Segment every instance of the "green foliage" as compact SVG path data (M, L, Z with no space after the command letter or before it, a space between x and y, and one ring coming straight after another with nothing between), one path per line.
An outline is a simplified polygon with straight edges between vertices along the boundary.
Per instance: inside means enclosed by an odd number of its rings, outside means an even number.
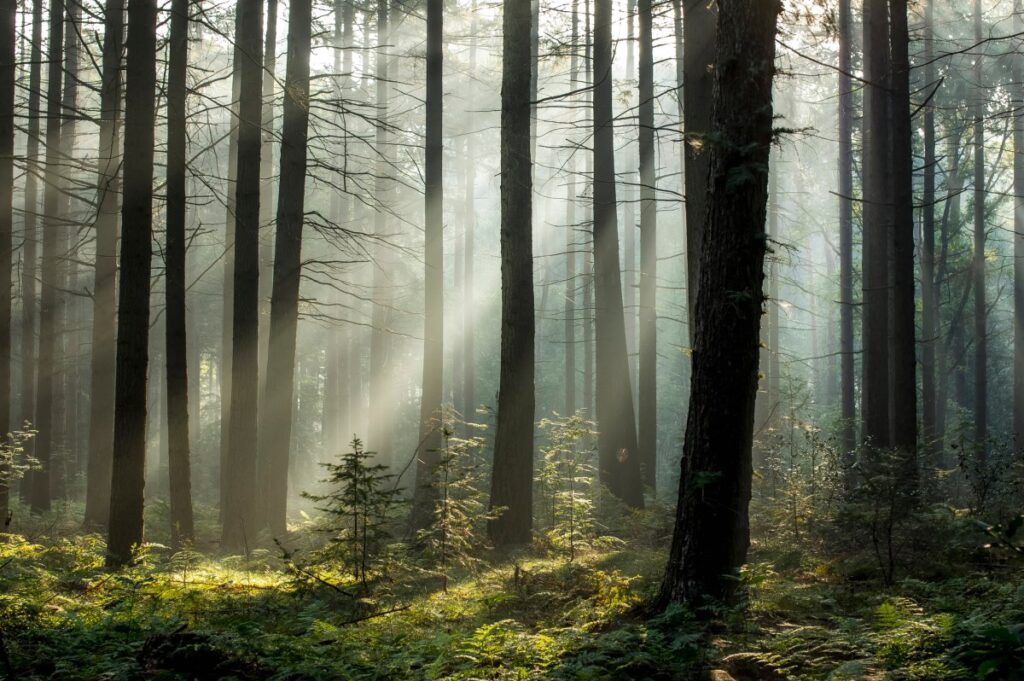
M545 419L540 422L540 429L547 432L548 445L542 451L542 462L537 478L540 494L537 517L545 538L550 545L567 553L570 562L575 559L578 551L590 547L589 541L595 536L594 497L596 470L593 463L596 452L595 445L597 435L594 424L584 419L579 411L573 417Z

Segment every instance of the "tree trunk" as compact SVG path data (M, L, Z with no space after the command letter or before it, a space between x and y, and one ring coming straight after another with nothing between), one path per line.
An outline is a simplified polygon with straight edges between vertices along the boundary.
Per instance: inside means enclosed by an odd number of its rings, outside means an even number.
M116 257L121 175L121 107L122 87L121 64L124 36L124 0L108 0L105 10L102 74L100 138L94 281L91 368L89 451L84 525L90 528L105 528L109 515L112 446L113 442L116 355Z
M658 435L657 420L657 313L656 309L657 275L657 241L656 158L654 116L654 78L652 0L639 0L639 152L640 156L639 171L641 205L640 320L638 403L638 445L644 485L656 490L657 450Z
M530 543L532 536L533 431L535 405L534 350L535 334L532 237L531 86L530 52L531 0L510 0L504 4L503 25L503 56L501 132L501 207L502 303L500 382L490 504L491 510L504 509L488 526L488 534L496 546Z
M59 155L61 120L61 100L63 65L61 60L65 9L63 0L51 0L49 7L49 22L46 148L43 208L43 242L40 307L38 369L35 410L36 418L34 426L38 432L34 440L34 451L37 467L32 476L31 507L33 514L49 511L51 503L50 485L51 461L54 434L53 395L56 380L54 364L58 287L58 232L64 228L58 221L60 161Z
M261 141L260 176L260 223L259 322L259 387L261 423L266 405L262 402L266 385L266 371L268 364L271 286L272 285L274 214L273 192L274 186L273 170L274 156L274 104L276 93L276 60L278 0L267 0L264 54L264 67L262 79L262 119L263 127Z
M307 135L309 111L309 63L312 18L310 0L291 0L289 7L287 60L280 158L280 173L271 306L270 340L264 401L265 408L260 449L262 479L261 492L268 526L274 536L283 537L287 530L287 501L289 460L295 387L295 364L299 293L301 274L301 256L307 152Z
M0 90L0 436L5 437L10 430L11 394L11 304L13 286L13 209L15 106L17 4L15 0L0 0ZM0 465L0 527L6 527L9 496L9 470Z
M261 0L239 0L237 7L236 39L240 88L237 154L237 180L235 190L234 270L231 360L231 393L229 420L228 451L223 519L222 544L225 550L235 552L245 550L256 531L255 517L258 410L259 232L261 128L261 78L262 74L263 6Z
M563 307L565 354L564 358L565 372L564 381L565 385L564 412L567 417L573 415L576 410L576 383L577 379L576 342L576 259L576 207L577 199L576 176L576 154L574 149L567 162L566 199L565 278L565 290ZM570 69L570 91L575 91L579 86L579 60L577 51L579 47L579 0L573 0L571 14Z
M1013 433L1015 450L1019 455L1024 449L1024 118L1017 116L1014 120L1014 159L1013 163L1014 187L1014 373ZM1024 105L1024 65L1020 53L1014 53L1013 60L1014 105L1016 111ZM1014 1L1014 33L1024 33L1024 4L1019 0Z
M597 383L596 387L599 469L600 481L617 497L632 507L641 508L644 502L626 341L619 261L614 144L614 119L612 103L612 0L595 0L594 67L594 224L593 228Z
M884 448L890 445L889 372L888 344L889 324L889 246L892 224L890 121L888 88L890 81L889 35L886 0L865 0L863 13L864 35L864 69L863 194L863 319L862 323L863 357L862 415L864 424L864 438L872 447Z
M773 132L772 85L774 70L776 20L781 6L774 0L723 0L719 1L717 66L715 73L713 129L715 142L710 149L711 167L708 178L708 210L696 312L698 322L676 523L666 572L658 600L662 606L677 600L696 608L731 596L737 584L737 571L745 561L749 544L752 426L757 385L759 330L761 316L769 153Z
M982 56L978 55L974 61L975 100L974 107L974 246L973 267L974 289L974 413L975 427L974 436L980 463L984 466L986 460L988 431L987 424L987 343L986 275L985 268L986 221L985 152L984 145L985 129L984 120L986 103L983 93L984 73ZM975 42L980 44L983 38L981 0L974 0L974 32Z
M442 102L443 0L426 0L427 29L426 44L426 60L425 199L425 305L423 374L420 419L420 433L412 516L413 530L425 528L432 522L434 493L433 481L441 444L441 406L443 386L443 229Z
M924 157L923 170L921 264L922 332L921 357L922 381L922 421L924 446L931 452L931 465L937 464L942 450L937 448L936 427L938 405L936 401L936 347L940 341L938 313L938 301L935 282L935 214L936 192L936 140L935 107L930 101L924 108ZM936 68L934 64L934 0L928 0L925 8L924 35L925 87L936 88ZM932 94L928 89L926 97Z
M705 226L710 156L707 136L711 130L716 41L716 5L705 0L683 0L683 68L684 72L683 109L685 131L684 144L685 149L684 164L687 270L687 297L691 346L696 338L696 323L695 314L702 243Z
M584 346L583 369L583 407L588 419L595 419L594 402L594 362L593 289L592 240L586 236L592 236L593 216L593 197L586 207L584 223L584 246L582 250L583 264L582 268L583 290L582 300L583 314L583 342ZM588 104L592 110L593 98L593 76L591 14L591 0L584 0L585 85L590 97ZM592 175L594 158L593 153L585 154L585 175L589 182Z
M173 0L171 8L167 94L168 126L165 279L166 310L165 337L167 400L169 482L172 545L178 547L194 538L191 492L191 477L188 378L188 354L186 306L186 161L187 139L186 120L188 52L188 35L191 6L190 0Z
M114 443L107 562L109 567L119 567L131 561L133 549L143 541L143 515L145 472L147 373L149 345L153 176L156 72L156 29L157 7L155 0L129 0L126 48L126 70L125 148L133 151L125 156L122 210L121 268L119 281Z
M851 47L853 36L851 0L840 0L838 36L839 44L839 199L840 245L840 308L841 438L842 451L848 463L852 463L856 442L854 319L853 224L853 126L854 114Z

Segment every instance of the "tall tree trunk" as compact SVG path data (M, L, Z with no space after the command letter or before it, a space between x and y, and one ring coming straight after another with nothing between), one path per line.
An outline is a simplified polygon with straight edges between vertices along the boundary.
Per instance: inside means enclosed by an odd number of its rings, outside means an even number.
M584 246L582 250L583 264L582 268L583 290L582 300L583 314L583 342L584 346L583 369L583 408L589 419L595 419L594 401L593 274L592 256L593 257L592 237L593 211L593 196L586 206L586 213L584 221ZM585 86L590 99L587 103L590 109L593 105L593 77L591 15L591 0L584 0ZM594 154L585 154L585 176L592 185Z
M5 437L10 430L11 398L11 303L13 288L13 211L15 104L17 8L16 0L0 0L0 437ZM9 469L0 464L0 528L6 528L9 499Z
M193 515L191 495L191 460L189 418L188 343L186 303L186 202L187 102L188 36L191 7L191 0L174 0L171 5L167 102L168 107L166 240L165 301L166 305L165 338L167 400L169 485L172 545L178 547L194 538Z
M888 268L890 236L892 232L889 99L888 92L890 76L889 37L886 0L865 0L863 12L864 36L864 93L863 170L864 183L862 271L863 275L863 358L862 415L864 423L864 438L874 447L884 448L890 445L889 372L888 346L889 324L889 279Z
M596 388L599 470L601 482L617 497L633 507L643 507L643 492L627 352L619 261L614 144L614 117L612 103L612 0L595 0L594 39L594 224L593 229L597 384Z
M61 99L63 66L61 58L62 51L65 7L63 0L51 0L49 7L49 34L48 53L46 150L43 207L43 242L40 307L38 369L35 411L37 435L34 439L34 453L38 469L33 473L30 502L33 513L49 511L51 504L50 481L54 433L53 396L56 378L54 364L58 287L58 231L63 229L58 220L60 163L59 155L61 120Z
M935 281L936 130L934 104L929 101L924 108L924 163L923 172L921 262L922 333L921 354L922 386L922 432L924 444L932 454L930 464L937 463L942 450L937 449L936 426L937 414L936 391L936 347L939 342L938 303ZM934 59L934 0L927 0L924 23L924 37L925 85L929 96L932 88L938 87Z
M657 422L657 319L656 303L657 281L657 255L656 153L654 132L653 21L651 0L639 0L639 152L640 156L639 171L641 206L640 310L638 445L644 485L656 490L657 450L658 433Z
M496 546L530 543L532 536L533 431L535 404L535 334L532 239L532 193L530 63L531 0L510 0L504 4L503 25L503 56L501 132L501 203L502 307L500 377L490 510L505 509L488 524L488 534Z
M576 341L576 267L577 263L576 246L576 207L577 199L576 176L576 153L573 149L567 163L566 199L565 278L564 309L564 331L565 353L564 359L565 371L564 381L565 385L564 412L567 417L573 415L576 410L576 384L577 380ZM572 0L570 56L570 91L575 91L579 86L579 59L577 51L579 47L579 0Z
M122 210L121 268L119 281L114 443L107 562L109 567L118 567L131 561L134 547L143 542L143 514L145 475L146 416L152 243L152 215L156 69L156 29L157 7L155 0L129 0L126 62L125 148L133 151L125 156Z
M984 146L985 128L984 119L986 102L983 86L984 80L983 59L979 54L974 61L975 98L974 109L974 248L973 267L974 289L974 412L975 428L974 435L980 463L984 465L986 460L988 431L987 424L987 341L986 276L985 267L986 221L985 152ZM981 0L974 0L974 32L975 42L980 44L983 38Z
M26 154L26 178L24 200L24 236L22 280L21 377L20 426L27 422L34 425L35 419L36 385L36 325L37 309L36 290L37 268L37 227L40 125L42 116L40 107L41 91L43 8L41 0L32 0L32 28L29 57L30 63L28 105L28 134ZM30 470L26 473L19 490L22 503L29 504L32 494L34 473ZM35 442L34 438L26 443L26 455L34 455Z
M232 552L244 550L255 535L258 427L259 221L261 133L261 82L262 70L263 6L261 0L239 0L237 7L236 39L240 88L237 154L237 178L235 190L234 275L231 359L231 393L229 420L227 475L223 513L222 546Z
M413 529L425 528L432 522L435 493L433 482L441 444L441 406L443 386L443 223L442 110L443 0L426 0L427 27L426 58L425 201L425 280L424 289L425 305L423 374L420 419L420 433L412 516Z
M713 130L715 142L711 148L711 167L708 179L708 218L701 262L696 317L699 321L694 351L693 374L675 527L668 563L658 600L663 605L680 600L695 608L732 595L749 546L749 505L751 490L751 452L766 241L764 235L768 186L767 168L773 131L772 88L774 69L776 20L781 6L774 0L721 0L719 4L717 65L715 74Z
M685 134L684 142L685 152L684 172L685 194L687 270L687 297L691 345L696 338L696 323L695 314L702 244L705 227L710 157L707 136L711 130L716 41L716 5L705 0L683 0L683 66L684 74L683 103Z
M891 118L890 145L892 160L891 190L892 194L891 278L890 337L890 408L891 444L899 449L905 465L904 473L910 486L916 485L917 407L914 268L914 227L913 162L910 85L911 68L908 52L907 0L890 0L890 48L891 52L890 113Z
M263 399L266 383L266 369L268 365L270 306L273 259L274 206L273 199L274 180L273 176L274 118L274 104L276 93L276 61L278 0L267 0L264 54L264 67L262 79L262 119L263 127L261 141L260 176L260 226L261 230L260 247L259 304L260 308L259 335L260 411L262 423L265 406Z
M96 252L94 270L89 449L85 514L84 523L86 527L105 528L109 515L112 447L113 443L115 375L116 365L116 257L120 184L121 144L121 107L122 87L121 64L124 35L124 0L108 0L105 11L102 69L100 140L98 167L98 204L96 226Z
M1013 431L1015 452L1024 452L1024 118L1017 115L1014 119L1014 159L1013 163L1014 179L1014 379ZM1024 106L1024 65L1020 53L1015 53L1013 59L1014 107L1017 112ZM1024 4L1019 0L1014 1L1014 33L1024 33Z
M637 268L636 237L637 224L635 208L638 177L635 173L639 163L631 143L632 131L627 129L621 132L626 142L626 170L622 177L623 247L624 266L622 271L623 281L623 298L626 346L630 376L630 384L635 401L639 399L637 393L637 310L636 277ZM627 35L626 44L626 72L627 80L632 80L636 74L634 53L635 33L635 18L637 10L637 0L627 0L626 5ZM625 90L625 110L631 114L634 106L631 88ZM631 116L627 116L625 122L631 122ZM634 412L638 411L635 403Z
M311 46L311 0L291 0L289 8L287 60L281 143L279 192L274 256L269 349L266 383L265 410L260 442L262 504L265 509L268 527L275 536L283 536L287 530L286 519L289 463L295 383L296 338L301 267L301 253L307 156L307 135L309 111L309 58Z
M841 438L844 457L851 463L856 444L855 368L854 341L853 203L853 129L854 111L852 81L852 46L853 34L851 0L840 0L838 37L839 41L839 205L840 235L840 308Z

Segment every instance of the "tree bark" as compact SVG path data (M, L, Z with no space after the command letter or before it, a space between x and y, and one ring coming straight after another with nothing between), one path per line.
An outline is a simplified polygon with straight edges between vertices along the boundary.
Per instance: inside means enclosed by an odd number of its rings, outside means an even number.
M611 493L632 507L643 508L644 501L627 353L619 260L614 149L614 121L612 103L612 21L611 0L595 0L594 41L594 222L593 229L597 384L596 389L599 471L600 480Z
M658 599L662 606L677 600L696 608L730 597L735 589L737 571L745 561L749 544L749 507L752 474L751 463L752 432L758 368L759 327L761 318L769 153L773 132L772 85L774 70L776 20L781 6L774 0L720 0L717 28L718 52L715 74L711 167L708 179L708 208L696 312L697 326L691 390L675 529L668 563Z
M984 147L985 127L984 119L986 102L983 89L984 79L983 58L979 54L974 61L975 98L974 109L974 254L973 259L974 297L974 416L975 424L974 437L980 463L984 466L986 461L988 429L987 424L987 323L985 253L986 237L986 211L985 206L986 194L985 151ZM974 35L976 43L981 43L983 38L982 9L981 0L974 0Z
M133 548L143 542L143 514L145 474L146 417L152 241L152 215L156 69L156 26L157 8L155 0L129 0L126 65L125 148L133 151L125 156L122 213L121 265L119 292L114 442L107 561L109 567L119 567L131 561Z
M274 256L269 348L260 453L263 476L261 490L268 526L274 536L283 537L287 530L287 492L295 382L296 337L301 269L301 255L307 158L307 137L309 110L309 63L312 18L310 0L291 0L289 8L287 60L280 158L280 176Z
M938 313L938 301L935 282L935 226L936 180L936 132L934 104L929 101L924 108L924 154L923 169L921 263L922 330L921 357L922 383L922 433L924 445L931 454L931 464L938 463L942 450L937 447L936 427L938 406L936 399L936 347L940 340ZM927 0L924 23L924 37L925 85L929 96L932 88L938 87L934 57L934 0Z
M639 147L640 161L639 168L641 211L640 234L641 241L640 284L640 324L638 396L638 444L644 485L656 491L658 429L657 424L657 318L656 303L657 281L657 245L656 160L654 110L654 78L652 1L639 0Z
M564 381L565 385L564 412L567 417L573 415L576 410L577 363L576 356L576 272L577 260L575 235L577 194L576 181L576 154L574 149L567 162L566 201L565 276L565 290L563 307L565 354L564 358L565 372ZM570 91L575 91L579 86L579 0L573 0L571 12L570 73Z
M535 329L532 237L531 80L530 58L531 0L510 0L504 4L503 25L503 56L501 132L501 204L502 304L500 378L490 508L501 513L488 523L488 534L496 546L530 543L532 536L532 501L535 392Z
M840 231L840 308L841 438L842 451L847 462L851 464L856 446L855 366L854 333L853 210L853 128L854 112L852 74L852 46L853 34L851 0L840 0L838 33L839 47L839 209Z
M1013 431L1015 451L1019 454L1024 450L1024 118L1016 116L1014 120L1014 159L1013 163L1014 203L1014 355ZM1020 53L1014 53L1012 66L1014 88L1013 93L1015 110L1019 111L1024 104L1024 65ZM1024 32L1024 4L1019 0L1014 1L1014 32L1018 34Z

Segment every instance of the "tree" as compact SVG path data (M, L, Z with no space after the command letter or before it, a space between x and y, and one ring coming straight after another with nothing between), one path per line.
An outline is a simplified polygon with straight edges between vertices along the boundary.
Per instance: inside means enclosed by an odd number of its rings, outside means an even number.
M576 392L577 372L576 347L576 290L578 285L576 279L577 254L575 246L577 190L576 179L577 175L576 154L573 149L567 162L566 199L565 278L565 289L563 309L564 321L565 374L564 379L565 396L564 401L564 413L568 416L576 412ZM570 71L570 91L575 91L579 86L579 0L573 0L571 12Z
M14 128L16 63L15 53L17 4L15 0L0 0L0 60L0 437L5 438L10 429L11 370L11 303L13 284L13 197L14 175ZM0 521L6 521L9 491L6 472L0 467Z
M639 0L639 145L640 161L639 168L641 204L640 327L638 389L638 448L644 484L652 489L656 489L657 447L657 316L656 303L657 281L657 244L656 159L655 155L653 25L651 0Z
M938 298L935 277L935 227L936 177L936 136L935 107L931 99L934 93L929 93L929 99L924 110L924 151L923 168L921 261L922 332L921 355L922 383L922 424L924 441L931 451L934 463L938 461L941 452L936 435L938 412L936 380L936 348L941 343L938 313ZM925 79L926 87L937 88L934 58L934 0L927 0L924 23L924 43Z
M985 202L986 198L985 139L985 110L983 58L979 55L974 60L974 78L977 89L973 108L974 124L974 254L973 258L974 316L974 398L975 442L982 465L986 459L988 430L987 387L987 315L985 289L986 283L985 258L986 230L986 215ZM982 11L981 0L974 0L974 36L976 44L981 44L983 37Z
M108 0L105 7L101 97L100 152L97 164L97 181L96 252L94 266L94 278L88 466L85 517L85 527L105 527L109 514L116 360L116 258L120 185L121 144L122 53L124 38L124 0Z
M751 453L763 281L769 154L773 133L772 87L774 71L776 21L781 4L774 0L720 0L717 28L718 47L715 77L706 234L702 252L696 314L698 322L676 522L666 571L658 599L661 606L680 600L695 608L731 596L738 568L745 562L749 543L749 503L751 491Z
M119 282L114 441L108 542L107 565L116 568L130 562L134 548L143 541L143 502L145 479L145 448L152 239L152 213L156 70L156 28L157 8L155 0L129 0L126 58L125 146L132 151L125 158L122 210L121 269Z
M188 33L191 5L190 0L173 0L171 10L167 95L168 119L165 300L166 304L165 345L167 399L169 483L172 544L178 547L194 538L191 492L191 454L190 447L186 302L186 161L187 140L186 119L188 55Z
M838 29L839 51L839 103L838 108L839 132L840 288L840 371L842 431L841 442L845 453L850 457L856 447L855 367L854 346L853 249L853 128L854 110L853 101L851 43L853 38L851 0L840 0Z
M255 516L258 415L259 215L261 132L261 95L263 20L263 8L261 0L238 0L236 19L236 68L239 74L238 130L234 216L234 253L230 407L227 456L224 489L222 543L227 551L242 551L256 530Z
M501 206L502 304L500 381L490 503L491 512L501 512L487 524L489 536L496 546L530 543L532 537L532 502L535 395L535 334L532 231L531 86L530 34L531 30L531 0L510 0L504 4L501 136Z
M643 507L643 492L627 352L619 262L614 145L614 123L612 103L612 21L611 0L595 0L594 37L594 189L594 218L593 233L596 346L596 398L600 480L615 496L634 507Z
M1024 118L1017 116L1014 120L1014 156L1013 165L1014 199L1014 352L1013 430L1015 451L1024 451ZM1014 103L1016 107L1024 106L1024 64L1019 53L1013 56ZM1014 32L1020 34L1024 31L1024 4L1019 0L1014 1Z
M281 536L287 531L286 517L288 470L291 435L299 293L302 266L301 257L307 153L307 136L309 112L309 62L312 18L310 0L292 0L289 7L287 60L280 159L280 178L274 255L269 348L267 369L264 419L260 442L260 456L264 473L261 488L268 526L274 535Z
M440 413L443 388L443 175L442 117L443 0L427 0L426 74L425 187L425 310L423 376L420 416L420 434L412 517L413 530L425 529L432 521L433 502L436 491L432 483L441 448Z

